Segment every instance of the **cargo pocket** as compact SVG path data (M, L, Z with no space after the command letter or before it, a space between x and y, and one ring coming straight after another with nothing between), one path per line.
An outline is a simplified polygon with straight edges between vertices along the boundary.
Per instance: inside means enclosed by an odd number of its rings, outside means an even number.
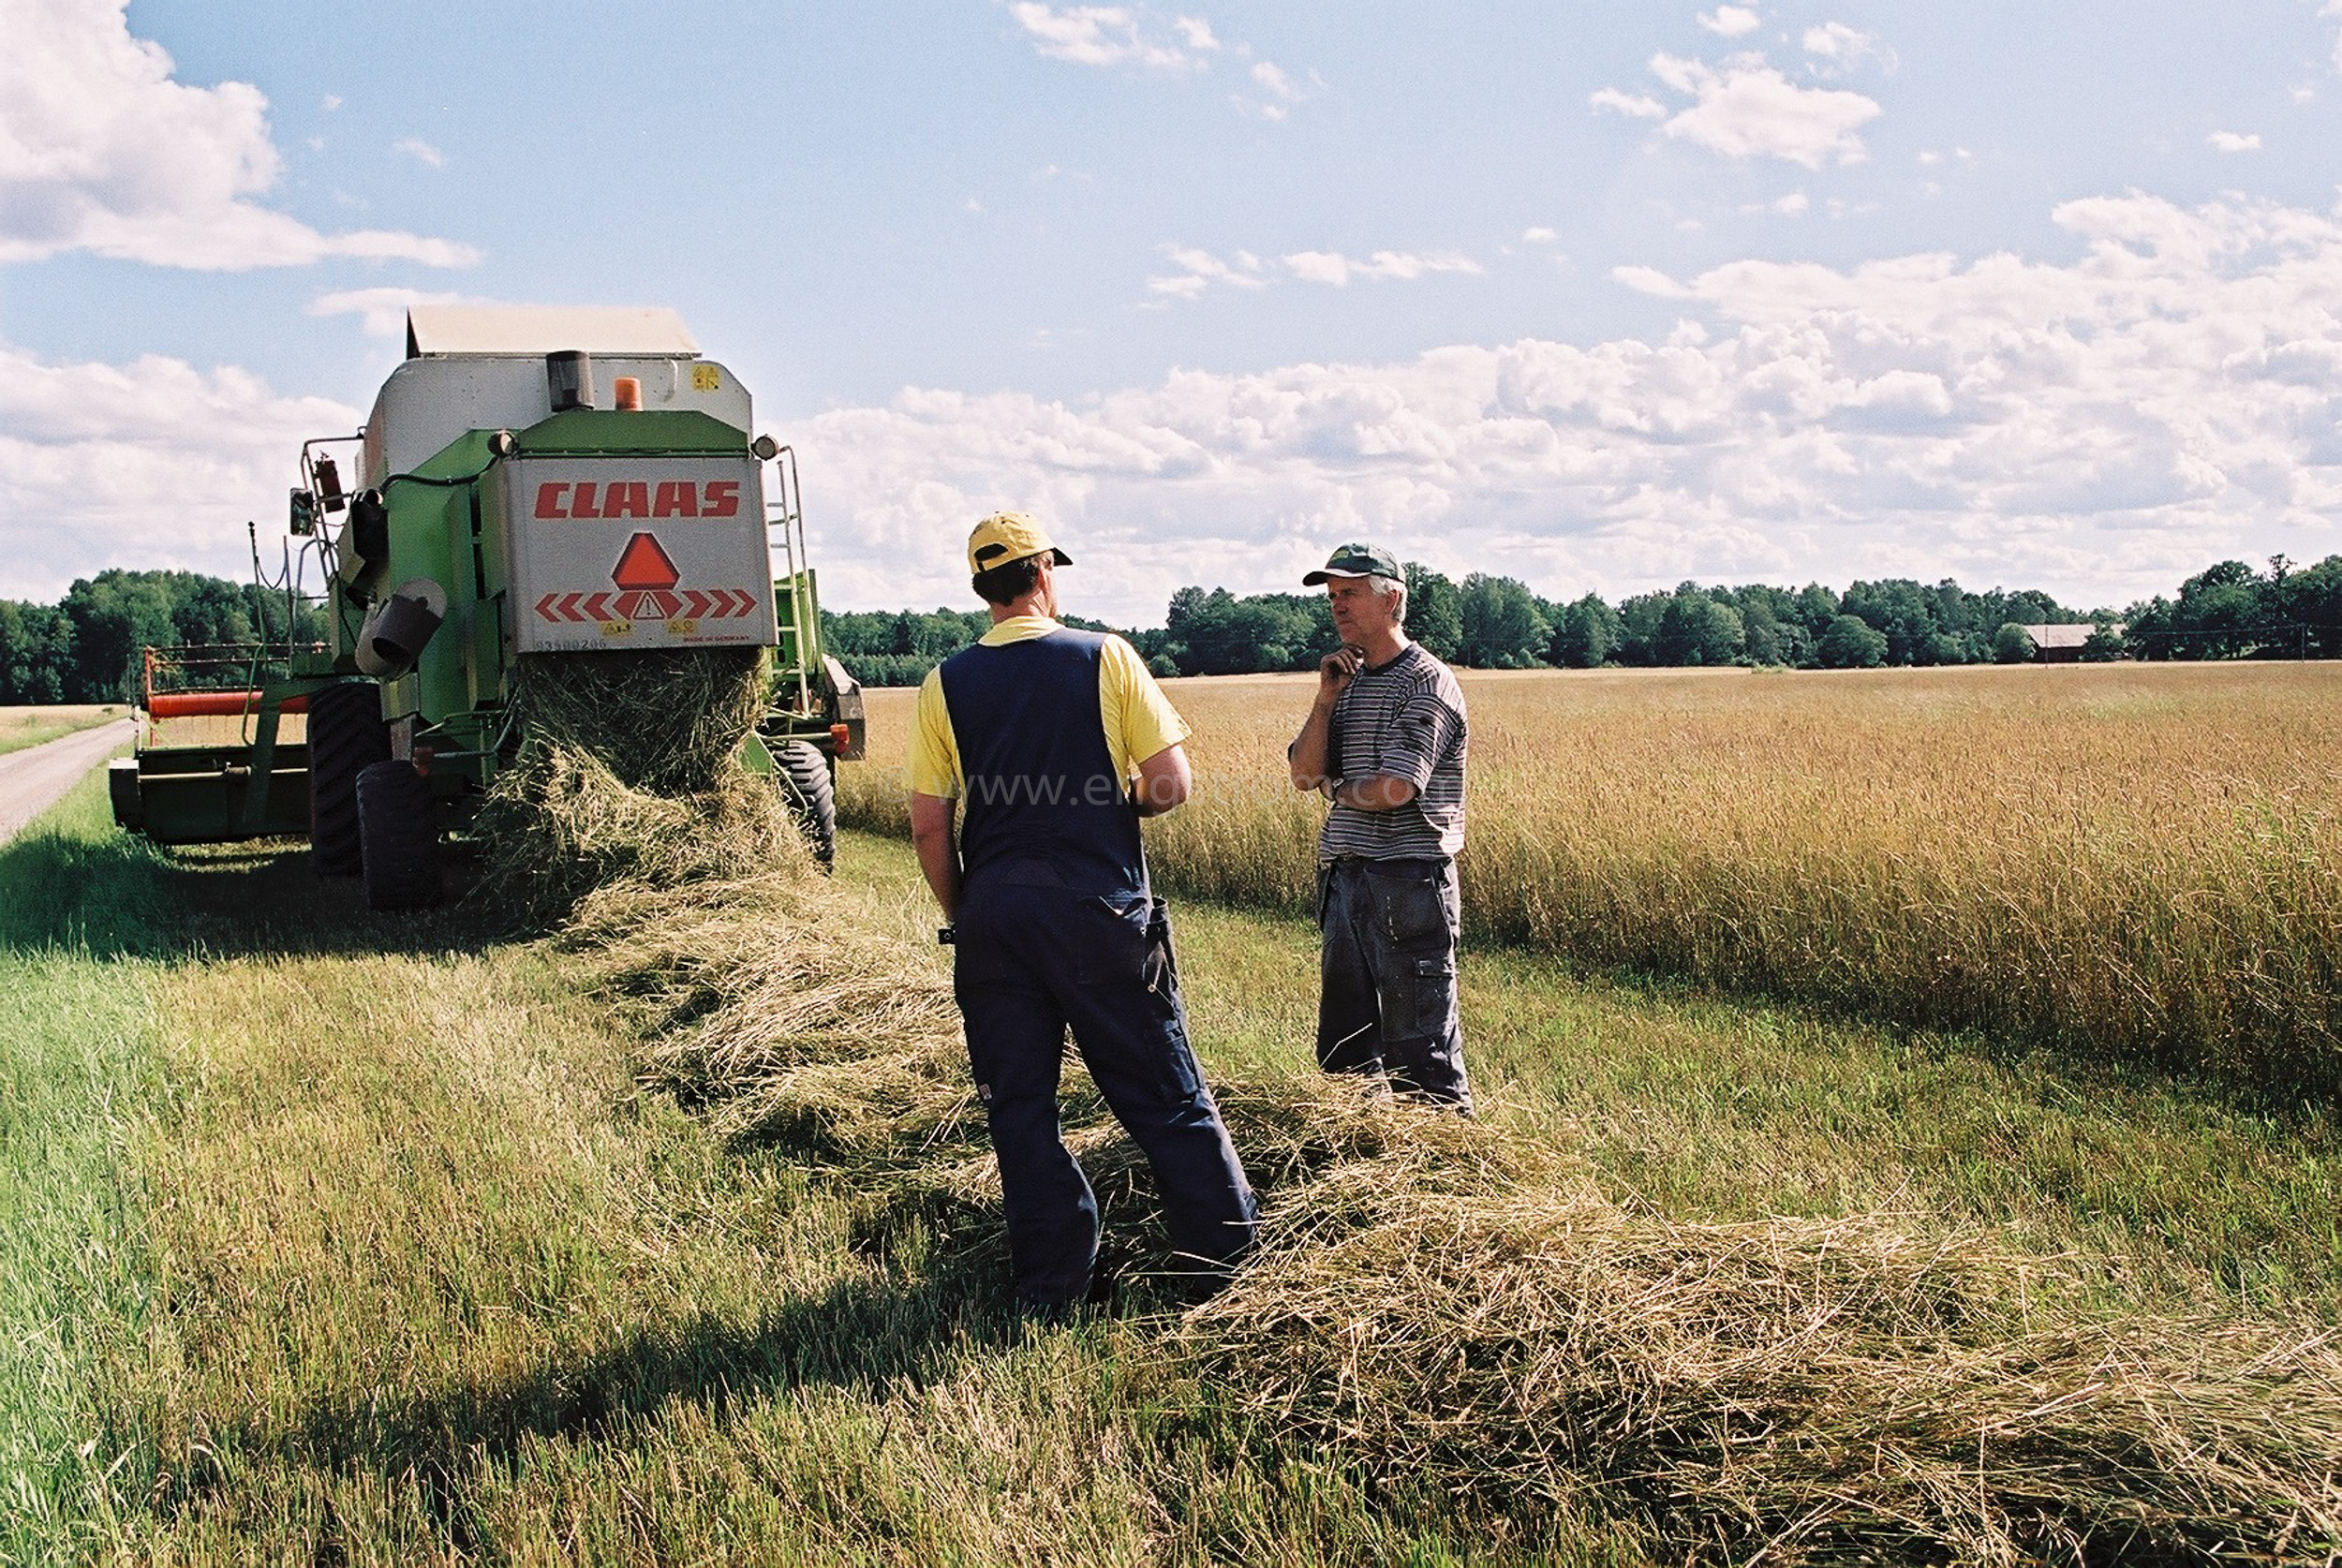
M1075 977L1076 984L1087 986L1144 982L1149 962L1153 909L1148 899L1134 894L1083 898L1078 907L1081 939Z
M1430 945L1446 946L1448 926L1444 891L1439 878L1417 873L1400 875L1382 874L1370 867L1367 874L1385 938L1393 948L1401 950Z
M1400 999L1401 1017L1386 1019L1384 1032L1386 1040L1441 1039L1445 1035L1456 1010L1456 967L1453 952L1398 960L1403 995Z

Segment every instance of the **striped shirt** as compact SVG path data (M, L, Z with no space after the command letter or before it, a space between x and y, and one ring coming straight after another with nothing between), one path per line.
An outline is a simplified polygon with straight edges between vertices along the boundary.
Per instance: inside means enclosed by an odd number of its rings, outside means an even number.
M1464 844L1466 714L1462 691L1449 669L1414 643L1398 656L1379 668L1361 670L1341 692L1334 708L1330 772L1344 780L1380 775L1410 780L1419 792L1407 806L1385 812L1364 812L1336 803L1320 832L1319 859L1325 863L1346 855L1372 859L1453 857Z

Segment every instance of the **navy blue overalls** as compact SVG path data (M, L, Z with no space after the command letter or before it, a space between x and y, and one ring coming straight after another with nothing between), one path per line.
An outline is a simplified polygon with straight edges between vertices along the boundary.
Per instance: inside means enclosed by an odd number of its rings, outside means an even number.
M1201 1267L1228 1261L1250 1245L1257 1206L1189 1046L1164 905L1149 896L1136 814L1106 742L1100 708L1102 636L1060 629L1030 640L966 649L942 664L941 682L964 780L961 846L964 881L956 918L955 983L974 1075L1001 1167L1016 1296L1029 1305L1078 1302L1088 1290L1099 1236L1097 1200L1060 1133L1057 1089L1068 1025L1094 1083L1152 1166L1175 1246Z

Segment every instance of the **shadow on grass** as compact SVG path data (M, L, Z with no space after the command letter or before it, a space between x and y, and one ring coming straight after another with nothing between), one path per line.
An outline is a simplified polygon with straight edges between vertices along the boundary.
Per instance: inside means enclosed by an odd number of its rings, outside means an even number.
M312 1401L284 1423L259 1423L224 1432L196 1454L173 1501L182 1505L230 1483L222 1464L262 1454L297 1470L393 1476L412 1472L448 1499L469 1495L482 1462L501 1465L533 1442L595 1442L688 1403L721 1418L777 1395L818 1387L844 1391L879 1405L897 1391L941 1383L976 1358L997 1355L1060 1328L1029 1322L1015 1310L1007 1287L1006 1248L998 1209L907 1184L858 1205L850 1248L873 1266L818 1294L778 1303L749 1321L715 1312L638 1328L607 1344L555 1355L503 1376L452 1380L425 1392L387 1398L378 1390L344 1391ZM1103 1312L1128 1319L1165 1315L1193 1298L1189 1281L1163 1273L1170 1259L1151 1208L1116 1181L1100 1184L1109 1235L1149 1235L1154 1248L1121 1250L1131 1276Z
M974 1248L912 1281L892 1274L841 1281L819 1295L780 1302L748 1323L708 1313L675 1324L643 1327L601 1347L554 1357L503 1378L452 1382L437 1389L387 1400L365 1391L317 1399L280 1430L248 1432L222 1451L274 1452L293 1464L340 1472L468 1473L482 1458L503 1461L531 1440L592 1440L678 1403L695 1403L719 1413L775 1393L828 1386L880 1398L887 1387L934 1383L971 1354L1000 1349L1025 1332L1007 1309L995 1260Z
M285 839L233 845L162 848L127 833L77 834L69 825L37 825L0 847L0 954L67 951L96 958L433 953L483 947L508 933L483 910L462 901L418 913L378 914L366 908L358 879L318 877L305 846ZM448 880L452 900L464 887L459 865Z

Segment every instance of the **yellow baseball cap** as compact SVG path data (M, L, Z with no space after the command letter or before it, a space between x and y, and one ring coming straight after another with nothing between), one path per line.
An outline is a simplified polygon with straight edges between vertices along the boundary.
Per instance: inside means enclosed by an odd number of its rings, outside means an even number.
M1045 552L1053 555L1056 564L1072 564L1072 558L1055 545L1043 528L1030 515L1018 512L999 512L984 518L973 529L968 543L968 562L972 576Z

